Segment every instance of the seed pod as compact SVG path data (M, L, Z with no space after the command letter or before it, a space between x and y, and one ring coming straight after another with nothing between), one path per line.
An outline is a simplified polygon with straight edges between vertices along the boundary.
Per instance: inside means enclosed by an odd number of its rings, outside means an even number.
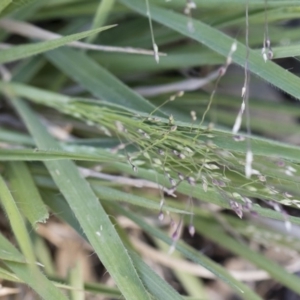
M195 233L195 227L191 224L190 224L188 229L191 236L193 237Z
M196 183L194 178L190 176L188 178L187 176L187 181L190 185L195 186L195 182Z

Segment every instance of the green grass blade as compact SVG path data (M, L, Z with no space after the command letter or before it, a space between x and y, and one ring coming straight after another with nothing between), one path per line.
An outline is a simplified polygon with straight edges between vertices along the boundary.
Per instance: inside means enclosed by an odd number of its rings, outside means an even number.
M233 43L234 39L226 35L220 31L198 20L193 20L194 32L189 31L188 29L186 16L164 9L152 5L151 10L151 17L156 21L179 32L185 36L195 40L205 45L225 57L227 57ZM282 90L300 100L299 84L300 86L300 79L296 76L280 67L271 61L264 62L262 55L259 54L253 50L250 50L249 61L249 67L250 71L274 85ZM243 44L238 42L237 45L237 50L232 57L232 61L242 66L245 66L246 48ZM121 0L121 3L123 3L135 11L143 15L146 15L146 8L143 1L135 0Z
M57 108L62 107L67 104L70 105L72 101L76 101L76 98L73 98L66 96L21 84L11 83L7 84L0 81L0 92L4 92L7 87L17 95L31 100L44 105L54 106ZM297 162L300 162L300 147L260 137L252 136L251 139L252 151L254 155L261 155L269 157L279 157ZM236 143L233 139L232 133L228 130L214 129L214 136L213 143L215 144L220 148L237 152L246 153L247 147L246 143ZM179 121L175 120L175 124L183 127L190 128L191 123ZM137 113L141 107L132 105L133 112ZM166 124L169 122L168 119L161 118L161 121ZM200 127L194 124L194 128L198 128ZM83 101L88 102L88 98ZM2 150L4 155L6 150ZM85 159L82 153L82 159ZM128 104L127 100L124 105ZM94 104L98 102L90 102ZM125 107L128 108L129 104ZM9 155L8 151L6 155Z
M293 45L289 45L280 47L276 47L273 49L274 57L275 58L280 58L291 57L300 56L300 44L295 44Z
M44 299L51 300L67 300L67 297L51 282L44 276L45 275L36 268L33 273L32 266L29 267L27 264L25 264L12 261L4 261L4 263L17 277L17 282L19 278L19 280L24 282L28 285ZM0 246L4 245L11 252L15 252L16 250L0 233ZM21 260L23 255L19 254Z
M7 281L21 283L22 281L14 274L10 271L5 270L4 268L0 268L0 277L2 280L6 280Z
M29 5L31 3L37 1L35 0L9 0L11 1L3 0L0 1L5 3L8 2L11 4L7 5L8 4L4 5L5 9L1 12L1 9L0 12L0 17L3 17L1 16L6 15L22 7L23 6ZM2 4L1 2L0 6L0 8Z
M38 103L51 106L52 102L55 107L62 107L66 104L71 104L72 98L54 93L35 88L25 85L13 83L8 84L0 82L0 91L4 92L6 87L13 91L16 95L24 97ZM300 162L300 148L297 146L287 144L263 138L253 136L251 137L252 151L254 155L263 155L269 157L279 157L291 160L296 162ZM231 151L246 153L247 148L246 143L236 143L233 139L232 133L229 131L214 129L214 137L213 142L219 147ZM190 123L175 120L176 125L188 128L190 127ZM140 107L132 105L136 113ZM161 118L161 121L167 124L169 120ZM195 124L193 128L199 128ZM86 159L82 153L82 159ZM2 150L4 155L6 150ZM77 99L73 98L73 102ZM84 101L88 102L88 98ZM6 155L9 155L8 151Z
M130 251L130 255L137 269L142 281L151 293L155 296L157 300L183 300L183 297L177 292L168 284L163 280L142 260L134 251Z
M20 161L21 162L14 162L8 163L6 169L10 186L14 192L13 193L19 207L23 215L28 219L34 229L37 222L45 222L49 215L47 209L42 200L38 190L28 169L25 163Z
M106 68L110 71L116 74L124 76L134 73L156 72L160 72L168 70L186 68L195 66L208 65L212 65L221 64L225 61L223 57L211 51L195 51L191 52L187 47L186 52L181 53L177 52L168 52L167 56L161 57L159 64L153 64L153 57L148 56L128 55L121 56L113 53L104 53L103 55L95 52L91 53L91 57L102 64Z
M2 234L0 234L0 249L1 247L0 256L0 260L5 261L11 261L15 262L22 263L26 264L27 263L25 258L20 253L17 249L10 244Z
M29 146L34 146L33 140L28 135L14 131L3 129L1 127L0 132L0 140L7 143L12 144L19 144Z
M91 293L95 294L99 294L116 298L123 299L123 298L119 291L115 288L110 288L103 284L95 283L84 283L84 290ZM21 279L14 274L0 267L0 279L18 283L26 283ZM69 286L64 278L53 276L49 276L53 284L58 287L67 290L74 290L72 286ZM15 260L12 260L12 262L18 262L26 264L20 260L23 260L20 254L10 243L7 248L7 240L4 240L3 244L3 238L4 237L0 236L0 245L1 249L8 249L8 251L17 251L16 256L19 257ZM9 258L6 262L9 263Z
M115 3L115 0L102 0L99 4L98 8L94 17L92 25L92 29L94 29L100 27L104 25L109 15L109 14L113 7ZM98 35L93 35L87 38L87 42L90 43L94 41L97 36Z
M153 209L160 210L160 206L159 201L155 202L146 198L127 193L112 188L106 187L102 187L94 181L88 181L90 182L93 189L98 197L106 201L113 201L124 202L138 206L148 209ZM188 212L183 210L176 209L167 205L161 209L164 211L174 212L182 214L188 214Z
M48 105L56 108L57 109L61 108L66 105L71 104L71 102L81 103L93 105L98 106L111 107L123 111L127 111L135 114L144 112L140 109L146 108L144 106L140 107L141 106L127 105L123 106L122 103L118 104L115 104L114 101L100 101L89 98L76 98L53 92L34 87L27 85L16 83L6 83L0 81L0 92L4 91L7 86L16 95L21 96L43 105ZM131 94L132 98L136 96L136 94ZM149 110L153 108L155 106L150 106ZM130 104L126 100L126 104ZM109 94L108 97L113 95ZM129 89L131 93L133 92ZM128 93L128 98L130 95ZM148 102L149 106L151 104ZM97 92L100 93L100 91Z
M43 265L45 274L47 274L47 276L54 276L56 273L54 263L52 260L51 250L46 243L46 242L43 238L36 234L34 236L34 248L38 261Z
M2 50L0 58L0 64L11 62L20 59L26 58L30 56L39 54L65 45L69 43L86 37L94 34L101 31L109 29L116 25L111 25L113 26L108 26L96 29L83 32L82 33L74 34L60 38L42 42L28 44L28 45L15 46L11 48Z
M18 161L22 160L27 161L41 161L69 159L85 161L109 161L114 162L119 161L121 162L125 160L116 156L100 148L96 148L95 153L91 154L80 151L80 147L78 147L76 153L67 150L71 147L65 146L65 150L27 149L13 149L15 150L0 149L0 161L10 160L11 161ZM252 145L252 151L254 155L288 159L295 162L300 162L300 149L299 147L273 141L256 137L251 137ZM232 134L216 130L214 140L213 139L214 144L221 148L228 150L243 153L247 152L245 143L237 143L232 140ZM74 150L77 146L73 146Z
M216 8L220 5L227 7L227 6L236 8L237 7L245 7L247 0L193 0L197 6L198 7L207 7L212 8L210 7ZM297 0L268 0L268 7L272 7L293 6L299 6L299 1ZM173 0L169 3L170 2L163 2L159 0L152 0L153 3L168 7L170 6L173 7L181 8L182 6L182 1L180 0ZM252 0L248 3L250 7L259 7L264 8L265 4L265 0Z
M72 49L60 49L46 53L46 57L60 70L84 87L95 96L103 100L104 100L147 113L150 113L156 108L142 97L130 89L110 73L95 62L86 55Z
M201 279L191 274L184 272L183 273L181 269L178 269L174 268L173 270L174 274L177 278L184 288L188 295L205 299L207 298L205 294L206 294L204 288L203 283ZM155 238L154 242L157 246L160 251L168 252L168 246L163 242ZM172 254L172 256L176 259L181 259L182 261L182 256L179 252L175 250Z
M35 56L30 59L26 60L13 70L13 80L17 82L21 82L25 83L30 82L30 81L44 66L46 62L44 58L41 56Z
M248 260L260 268L266 271L271 275L272 279L276 280L280 283L284 285L295 292L300 295L299 277L289 273L273 261L269 259L265 256L260 254L253 250L247 245L242 244L225 234L222 227L217 224L210 222L206 222L198 218L194 220L194 224L198 232L199 232L207 238L211 240L234 253Z
M252 290L242 283L233 278L226 270L205 256L203 254L182 242L178 242L176 245L176 249L180 252L186 257L208 269L219 278L229 285L246 300L248 299L251 300L257 299L261 300L261 298L252 291ZM153 236L163 241L171 246L173 242L171 238L161 231L148 224L135 214L118 206L114 206L115 209L133 221L141 227L144 231Z
M11 4L12 0L2 0L0 4L0 14L1 16L1 12L10 4Z
M21 214L11 193L2 176L0 176L0 197L2 205L5 210L10 222L12 229L20 247L25 257L28 262L34 264L35 260L35 257L31 241Z
M112 188L101 185L101 181L93 180L88 180L96 195L100 199L107 202L122 202L130 204L148 209L161 210L159 200L155 201L146 198L131 194ZM50 189L55 189L55 185L49 178L40 176L36 176L35 179L39 187ZM166 212L167 211L175 213L184 214L190 214L186 210L174 208L165 204L162 210ZM122 184L119 185L123 186Z
M75 265L74 268L71 269L69 275L70 286L74 287L72 288L74 289L70 291L71 299L72 300L85 300L84 293L83 271L83 266L79 260Z
M152 295L156 296L156 299L163 300L182 300L182 297L172 288L155 273L133 250L129 250L132 259L140 277L146 287ZM62 198L55 195L45 198L52 210L57 216L66 222L70 225L82 236L86 239L86 237L82 231L75 218L70 208ZM123 235L125 234L121 228L121 232ZM127 247L130 248L130 246Z
M93 248L112 277L115 281L125 298L129 300L140 300L149 299L149 295L142 284L127 252L106 213L89 185L80 175L74 163L68 160L56 161L45 163L53 179L68 202ZM51 137L25 102L12 98L12 102L39 146L45 149L50 148L59 148L59 144Z
M23 280L45 299L54 300L66 300L67 298L45 277L42 274L37 267L35 261L35 257L31 241L24 222L16 204L3 178L0 175L0 194L1 202L9 218L13 232L24 255L28 264L23 264L12 261L5 261L5 263L19 278ZM17 252L4 237L0 234L0 243L4 249L16 256ZM23 259L21 254L19 259Z
M113 155L106 151L100 149L96 152L100 153L97 155L85 153L74 153L66 151L58 150L54 150L32 149L15 149L17 150L0 149L0 161L41 161L60 160L69 159L87 161L96 161L100 162L120 160Z

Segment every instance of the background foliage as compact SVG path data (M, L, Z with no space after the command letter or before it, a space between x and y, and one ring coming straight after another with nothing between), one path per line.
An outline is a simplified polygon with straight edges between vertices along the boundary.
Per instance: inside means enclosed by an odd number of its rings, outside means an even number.
M197 0L191 1L83 0L2 0L0 6L1 115L0 119L1 159L0 195L2 211L0 242L0 277L4 286L3 295L15 294L15 299L37 298L50 299L231 299L235 296L245 299L283 299L300 293L298 281L300 244L298 231L300 198L299 185L300 160L298 112L300 95L299 65L298 22L300 6L297 0ZM231 133L242 104L241 92L243 85L250 93L239 134ZM271 40L273 59L265 61L261 52L264 37ZM251 86L244 86L245 65L251 74ZM249 29L246 25L245 12L249 12ZM245 175L247 168L253 173L250 177ZM253 163L246 159L253 152Z

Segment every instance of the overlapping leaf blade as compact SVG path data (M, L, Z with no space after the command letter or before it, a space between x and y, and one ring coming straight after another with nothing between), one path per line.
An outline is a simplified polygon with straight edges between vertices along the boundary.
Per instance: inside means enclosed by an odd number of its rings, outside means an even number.
M187 17L178 13L152 5L151 10L151 15L154 20L181 33L185 36L195 40L205 45L225 57L227 57L233 43L234 43L234 39L214 28L198 20L193 20L194 31L193 32L189 30ZM250 71L296 98L300 100L300 94L299 90L300 80L297 76L283 69L271 61L264 62L262 55L250 49L249 62L249 67ZM246 48L243 44L238 42L237 45L237 51L233 54L232 58L234 62L242 66L245 66ZM147 11L143 2L136 0L122 0L120 1L133 10L145 16Z
M149 299L149 295L146 291L140 280L129 256L106 213L87 182L81 177L74 163L68 160L60 161L46 162L45 164L49 171L53 179L68 202L86 235L101 260L116 282L126 299L134 300ZM27 105L21 99L11 98L14 105L32 134L38 146L45 149L54 147L59 149L59 146L42 125ZM83 199L88 199L88 201L83 201Z
M77 40L82 39L89 36L99 32L114 27L112 26L108 26L76 34L71 35L64 37L47 41L18 46L15 46L9 49L1 50L0 64L11 62L16 60L25 58L45 52L60 47Z

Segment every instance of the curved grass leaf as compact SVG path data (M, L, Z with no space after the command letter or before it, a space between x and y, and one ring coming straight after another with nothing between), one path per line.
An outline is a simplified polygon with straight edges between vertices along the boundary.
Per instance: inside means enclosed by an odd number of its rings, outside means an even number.
M139 111L149 113L155 110L155 106L151 104L145 99L133 91L102 67L86 55L72 49L58 49L45 54L46 56L56 67L78 83L95 96L103 100L124 106Z
M1 50L0 64L11 62L20 59L26 58L30 56L38 54L60 47L77 40L82 39L89 36L104 30L110 29L116 25L112 25L96 29L83 32L82 33L74 34L68 36L47 41L17 46L12 47L8 49Z
M66 96L21 84L13 83L4 83L0 81L0 92L4 93L5 89L8 88L15 94L41 104L58 107L70 103L71 100L76 101L76 98L73 98ZM259 137L251 136L252 151L254 155L258 155L270 157L281 157L296 162L300 162L300 147ZM235 151L246 154L247 146L245 142L238 143L234 141L232 133L228 130L221 130L216 128L214 131L214 136L213 143L219 147L231 151ZM190 128L191 124L192 123L175 120L175 124L179 126ZM133 110L127 107L123 108L135 113L139 110L139 106L133 108ZM169 120L164 118L160 118L161 122L168 124ZM78 156L79 161L81 159L85 160L86 155L82 154L81 158ZM3 154L9 155L9 152L3 149ZM193 128L199 128L196 124ZM88 99L84 99L85 102L88 102ZM98 105L102 105L100 101ZM41 155L46 153L41 152ZM48 153L48 154L50 158L50 153ZM71 156L75 159L75 156Z
M68 160L61 161L45 162L45 164L57 186L68 202L93 248L112 277L115 281L125 298L129 300L140 300L149 299L149 295L142 284L127 252L106 213L89 185L80 175L74 163ZM48 133L28 106L20 99L11 98L13 104L24 121L39 147L48 148L60 148L56 142Z
M234 39L226 35L220 31L198 20L193 20L194 32L191 32L188 28L187 23L188 21L186 16L164 9L152 5L151 10L151 15L154 20L181 33L185 36L195 40L205 45L214 51L226 57L227 57L233 43ZM271 61L264 62L262 55L259 54L253 50L250 50L249 61L249 67L250 71L289 94L298 99L300 99L299 85L300 85L300 79L296 76L280 67ZM232 61L242 66L245 66L246 48L242 43L238 42L237 45L237 50L232 57ZM136 0L121 0L121 2L140 14L145 15L147 10L143 2Z
M5 91L6 88L9 88L14 94L25 98L33 101L40 104L45 105L49 105L54 107L58 109L68 104L75 103L80 103L89 104L97 106L110 107L117 109L120 111L127 111L136 114L141 114L144 112L139 108L145 108L145 106L140 107L138 104L137 106L131 105L122 105L121 100L114 103L114 101L100 101L89 98L76 98L53 92L34 87L28 85L17 83L6 83L0 81L0 93ZM148 102L146 102L151 109L155 107ZM146 101L145 99L141 98L143 100L140 102ZM107 97L112 96L110 93ZM125 98L123 101L126 102ZM135 94L133 97L137 96Z

